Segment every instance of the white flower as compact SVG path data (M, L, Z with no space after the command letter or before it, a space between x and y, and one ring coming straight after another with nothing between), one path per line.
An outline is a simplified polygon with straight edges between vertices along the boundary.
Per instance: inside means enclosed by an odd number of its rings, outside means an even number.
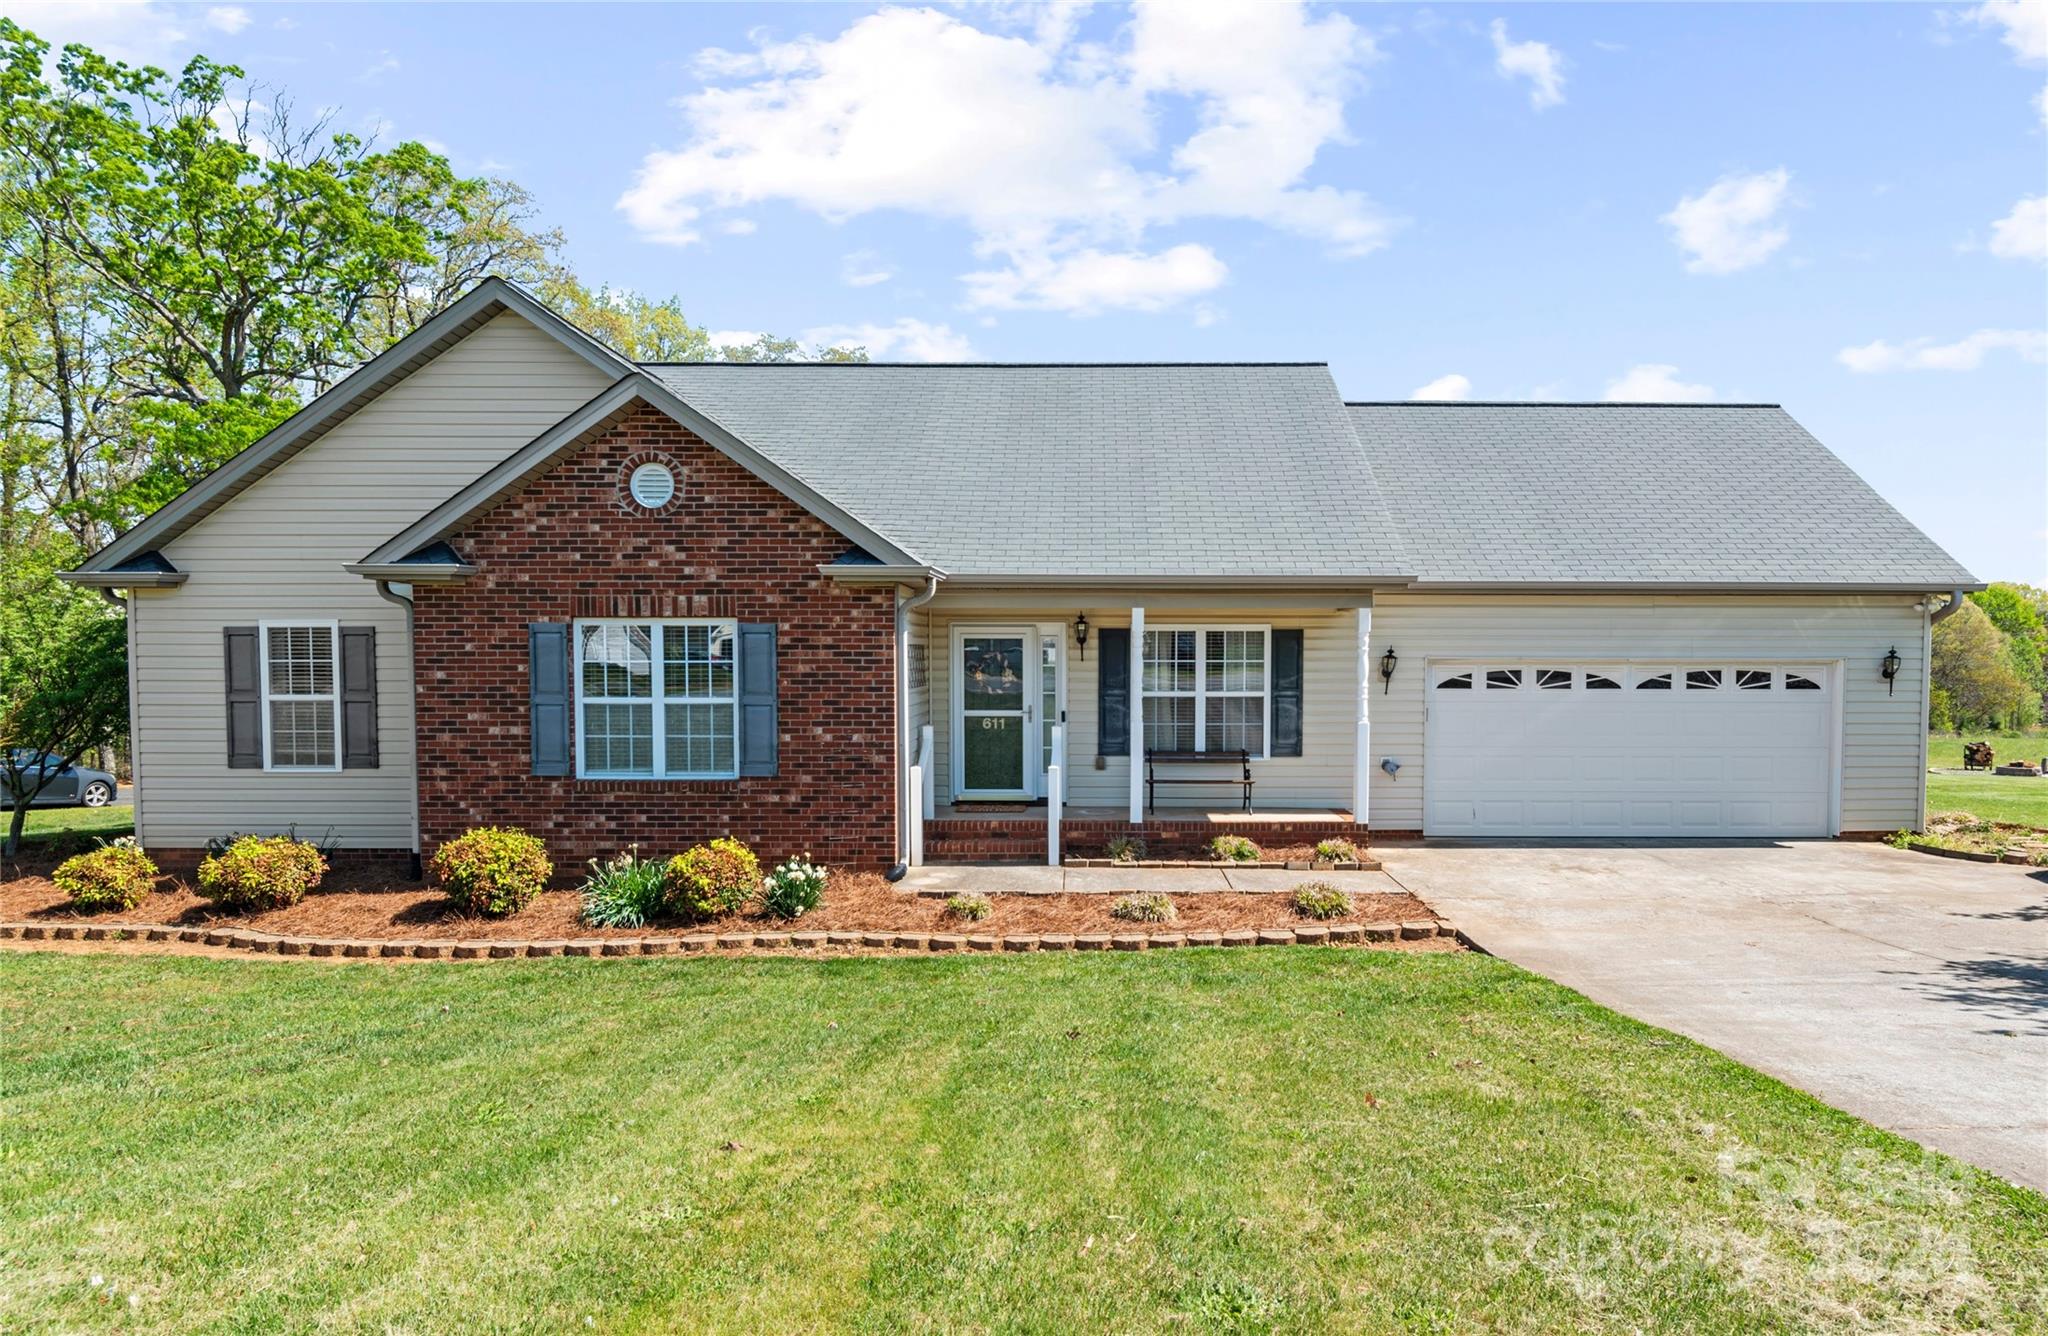
M96 1273L90 1277L90 1285L95 1288L100 1288L104 1283L103 1278L100 1274Z

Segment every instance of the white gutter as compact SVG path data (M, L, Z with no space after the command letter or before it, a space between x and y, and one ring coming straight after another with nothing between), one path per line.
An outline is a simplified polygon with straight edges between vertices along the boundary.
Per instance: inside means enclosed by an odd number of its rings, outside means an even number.
M898 744L896 762L898 863L889 870L892 879L899 877L908 866L910 855L910 804L922 802L922 795L910 792L909 773L913 763L910 734L909 631L911 612L933 599L944 576L934 570L925 575L925 589L909 598L898 594L895 609Z

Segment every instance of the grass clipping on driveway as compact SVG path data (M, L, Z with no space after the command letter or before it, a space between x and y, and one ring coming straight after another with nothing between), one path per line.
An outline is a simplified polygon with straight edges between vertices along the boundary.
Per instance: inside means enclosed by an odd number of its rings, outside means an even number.
M1617 1016L1493 958L1303 950L932 960L550 961L436 970L29 953L0 955L1 1328L97 1329L115 1316L142 1329L1071 1330L2013 1330L2041 1324L2048 1202L1870 1128L1700 1047Z

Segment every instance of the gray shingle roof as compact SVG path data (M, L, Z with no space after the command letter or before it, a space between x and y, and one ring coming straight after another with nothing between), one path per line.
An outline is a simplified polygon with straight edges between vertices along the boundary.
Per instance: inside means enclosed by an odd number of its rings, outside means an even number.
M1421 582L1636 583L1883 586L1933 589L1975 584L1976 579L1776 405L1446 404L1352 404L1347 409Z
M919 559L955 575L1141 576L1403 577L1410 566L1325 366L1319 364L1087 365L774 365L688 364L645 367L684 400Z

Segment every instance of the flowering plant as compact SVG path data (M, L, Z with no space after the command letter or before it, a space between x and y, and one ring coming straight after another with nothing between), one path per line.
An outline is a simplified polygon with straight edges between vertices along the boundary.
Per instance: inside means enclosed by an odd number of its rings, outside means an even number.
M790 859L774 868L762 881L762 902L769 913L779 918L794 919L818 907L822 900L828 877L828 869L809 862L809 854Z

